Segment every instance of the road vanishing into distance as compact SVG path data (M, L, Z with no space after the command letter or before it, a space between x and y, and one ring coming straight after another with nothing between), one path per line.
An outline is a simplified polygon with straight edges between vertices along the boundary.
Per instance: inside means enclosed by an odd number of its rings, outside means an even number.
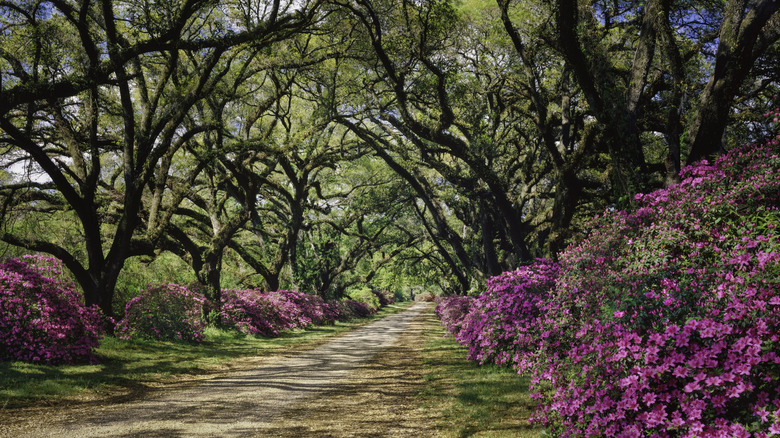
M311 350L279 356L259 367L208 380L195 386L164 388L151 391L142 397L125 403L93 406L90 410L80 409L65 415L28 419L10 427L0 425L0 436L17 437L127 438L134 437L195 437L314 436L417 436L430 434L416 426L404 425L404 421L382 421L388 414L372 413L372 409L382 409L383 399L391 398L393 411L413 410L414 386L421 384L421 375L407 376L403 360L411 347L396 344L402 336L430 307L430 303L415 303L404 311L363 326ZM395 352L390 366L370 366L377 355L391 350ZM317 418L316 410L321 411L319 426L310 423L307 417ZM352 407L340 407L328 397L348 404ZM355 381L371 375L371 379L356 386ZM374 416L373 421L360 422L363 415ZM381 382L385 387L371 388L372 382ZM350 409L355 411L346 425ZM403 415L407 420L415 416Z

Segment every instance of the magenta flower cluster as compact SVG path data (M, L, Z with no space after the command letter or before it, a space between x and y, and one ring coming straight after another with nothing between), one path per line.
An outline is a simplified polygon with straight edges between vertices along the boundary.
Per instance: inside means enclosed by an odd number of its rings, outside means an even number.
M357 318L364 318L377 313L377 309L367 306L365 303L350 299L345 299L338 302L339 306L339 321L345 321Z
M446 332L447 333L456 337L460 331L464 320L471 310L475 298L471 296L455 296L443 297L435 297L435 305L434 312L441 322Z
M339 305L333 301L326 301L320 296L296 291L282 290L270 293L280 294L298 307L300 313L296 317L299 328L304 328L309 326L330 325L340 318Z
M532 393L541 402L534 419L555 435L570 437L610 436L623 437L763 437L780 435L780 241L777 230L780 222L780 150L777 137L767 142L738 148L710 163L704 161L683 170L681 184L638 197L635 212L609 211L594 219L586 238L559 255L560 265L545 261L490 279L487 291L467 305L465 299L450 299L438 304L446 327L468 348L471 359L511 366L532 377ZM465 313L460 323L454 318Z
M451 297L439 303L436 311L441 317L447 331L455 335L457 340L469 348L469 358L484 363L491 363L504 366L515 363L522 358L521 347L528 345L533 350L543 332L541 323L544 319L544 308L550 300L559 272L559 266L551 261L540 259L534 264L501 274L488 280L488 290L474 300L467 297Z
M332 324L336 321L367 316L373 313L363 304L349 300L341 302L327 302L318 296L295 291L285 290L266 292L255 290L224 290L222 294L221 322L227 327L244 333L272 337L288 330L303 329L311 326ZM126 304L125 317L116 327L116 334L123 339L137 337L198 343L203 340L206 323L203 318L204 308L210 307L205 297L183 286L172 284L164 284L151 287Z
M60 261L49 257L27 256L0 263L0 360L14 360L51 364L71 363L83 361L98 362L92 350L97 347L106 327L114 323L95 306L87 308L83 305L80 294L75 291L73 282L64 275ZM228 290L223 292L221 317L224 324L245 333L267 336L276 336L286 330L300 329L368 316L377 312L359 301L349 300L327 302L318 296L289 290L266 292L251 290ZM120 339L143 338L200 343L203 339L206 323L203 317L204 309L211 307L203 295L176 284L149 285L146 290L126 304L124 318L115 326L115 333ZM393 298L380 293L384 304L393 303Z
M352 300L336 301L326 301L318 296L295 291L284 290L268 292L253 290L227 290L223 292L222 315L222 323L244 333L266 336L277 336L284 331L289 330L302 329L312 326L333 324L337 320L342 321L358 317L365 317L375 313L363 304Z
M224 290L222 296L222 310L221 319L223 324L244 333L266 336L276 336L286 330L299 329L311 325L311 319L306 316L303 309L295 301L291 300L291 294L284 293L288 291L266 292L254 290Z
M204 338L204 331L206 324L202 318L203 308L206 300L203 295L176 284L149 285L146 290L126 304L124 318L116 325L115 334L122 339L143 338L200 343Z
M63 275L61 263L54 258L41 256L25 256L0 263L0 361L21 361L48 364L64 364L84 362L97 363L97 358L92 350L98 346L104 332L104 324L108 321L96 306L88 307L84 305L80 294L76 292L72 281Z

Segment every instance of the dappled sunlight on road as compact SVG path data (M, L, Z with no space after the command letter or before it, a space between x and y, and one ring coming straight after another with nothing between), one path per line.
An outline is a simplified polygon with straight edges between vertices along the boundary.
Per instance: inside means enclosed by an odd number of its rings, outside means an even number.
M296 404L328 391L337 390L351 371L371 360L379 353L393 345L410 324L429 305L419 302L400 314L392 315L360 328L312 350L287 356L253 370L238 372L227 377L214 379L194 387L153 392L146 398L119 405L94 408L94 413L85 418L72 418L61 424L51 425L40 424L24 436L91 437L202 437L210 436L231 437L264 435L262 430L283 419L285 412Z

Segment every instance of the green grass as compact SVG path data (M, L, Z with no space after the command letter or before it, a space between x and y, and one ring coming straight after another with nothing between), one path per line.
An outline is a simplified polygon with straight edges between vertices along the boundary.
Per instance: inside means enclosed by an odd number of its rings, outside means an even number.
M148 340L124 340L105 336L96 352L102 358L99 365L66 365L58 366L36 365L19 362L0 362L0 408L13 408L78 400L96 396L126 396L145 389L157 383L169 381L187 375L209 374L240 358L262 356L314 343L320 343L379 318L404 310L412 302L406 302L388 306L372 317L344 323L285 333L276 338L266 338L244 335L236 332L207 328L205 341L198 345Z
M467 350L450 337L446 337L438 321L432 315L427 333L428 341L423 353L426 387L420 395L423 406L431 412L431 416L439 419L438 429L443 437L543 437L543 430L528 423L528 418L533 414L536 404L528 392L528 379L518 375L511 370L490 365L482 366L467 359Z

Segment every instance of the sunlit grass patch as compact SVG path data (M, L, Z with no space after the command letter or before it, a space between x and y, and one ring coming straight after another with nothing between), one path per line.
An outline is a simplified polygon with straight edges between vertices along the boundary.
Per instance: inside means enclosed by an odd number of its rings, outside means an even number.
M85 390L99 388L104 385L98 380L90 377L100 372L100 365L68 365L60 366L36 365L18 362L0 362L0 407L13 407L17 405L34 403L54 398L68 397Z

